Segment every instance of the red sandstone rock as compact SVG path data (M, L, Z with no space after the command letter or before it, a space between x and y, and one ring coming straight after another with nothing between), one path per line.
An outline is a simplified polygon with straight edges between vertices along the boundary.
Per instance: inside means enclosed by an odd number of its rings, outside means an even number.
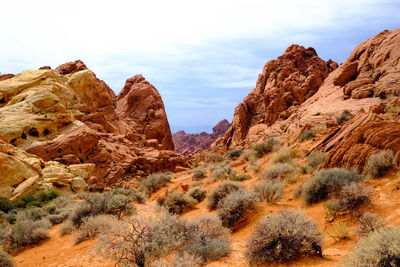
M68 62L61 65L56 68L55 71L60 74L64 75L74 73L79 71L88 69L84 63L80 60L77 60L73 62Z
M198 134L188 134L184 131L180 131L173 134L173 138L175 146L175 151L183 155L188 155L194 151L199 148L206 150L210 148L212 143L216 141L220 137L224 135L231 125L226 119L224 119L216 124L213 128L213 133L209 134L205 132Z
M49 66L43 66L38 69L40 70L45 70L46 69L51 70L51 67Z
M4 74L0 75L0 81L12 78L16 75L13 74Z

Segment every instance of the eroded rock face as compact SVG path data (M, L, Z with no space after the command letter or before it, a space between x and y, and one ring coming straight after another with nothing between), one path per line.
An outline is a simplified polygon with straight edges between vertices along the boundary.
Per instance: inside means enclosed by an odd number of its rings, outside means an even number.
M173 138L175 146L175 151L180 154L184 155L188 155L194 151L199 148L206 150L210 148L212 143L216 141L220 137L224 135L231 125L226 119L224 119L216 124L213 128L213 132L210 134L203 132L199 134L188 134L184 131L180 131L173 134Z
M88 182L104 185L138 177L157 171L174 171L177 166L187 167L186 158L171 151L163 151L162 148L173 149L171 135L161 98L156 89L143 79L137 84L123 90L124 97L118 98L121 103L117 109L117 98L110 88L79 61L58 66L58 71L47 69L21 72L14 77L0 82L0 136L13 145L39 156L46 161L56 161L66 165L88 163L96 165ZM74 185L82 184L75 179Z
M174 145L163 102L156 88L147 81L145 79L142 75L137 75L127 80L124 87L121 91L117 98L117 107L116 111L123 120L140 134L144 134L147 139L157 139L161 149L174 150Z
M227 147L234 146L240 146L245 144L252 127L263 128L259 125L271 126L278 120L284 120L294 113L304 101L316 93L318 89L328 75L330 71L337 67L337 63L330 61L327 63L318 57L316 51L312 48L306 48L296 45L291 45L283 55L274 60L269 61L264 67L262 73L259 75L256 86L243 101L236 107L234 115L231 129L228 130L223 142Z

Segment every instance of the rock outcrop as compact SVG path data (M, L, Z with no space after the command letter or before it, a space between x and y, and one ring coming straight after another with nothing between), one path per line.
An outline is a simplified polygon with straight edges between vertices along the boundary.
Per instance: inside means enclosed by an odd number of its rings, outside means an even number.
M186 159L172 151L173 143L163 103L157 90L141 77L129 86L130 78L120 96L116 97L112 90L79 60L61 65L54 70L48 69L25 71L0 82L0 136L11 144L28 152L40 156L43 161L56 161L66 165L70 165L86 163L95 164L95 168L88 182L103 185L143 176L156 171L174 171L177 166L187 166Z
M210 148L212 143L216 141L219 137L223 136L226 132L232 125L225 119L216 124L213 128L213 133L209 134L205 132L202 132L198 134L188 134L184 131L179 131L173 134L173 138L175 146L175 151L180 154L184 155L188 155L193 152L197 149L201 149L206 150Z
M264 67L262 72L259 76L256 84L256 88L236 107L231 127L227 132L222 142L226 147L241 146L253 142L252 137L266 130L278 120L285 120L298 110L299 106L306 100L315 94L331 70L338 66L332 61L326 62L319 58L316 52L313 48L306 48L296 45L291 45L284 53L283 55L274 60L269 61Z

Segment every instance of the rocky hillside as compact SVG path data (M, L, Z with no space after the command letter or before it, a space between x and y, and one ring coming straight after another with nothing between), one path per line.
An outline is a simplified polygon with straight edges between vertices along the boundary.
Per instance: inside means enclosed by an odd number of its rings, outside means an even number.
M80 61L65 63L54 70L44 67L39 70L25 71L16 75L2 76L0 83L0 137L20 151L26 151L19 155L28 155L22 160L29 170L33 162L30 158L34 158L39 163L35 164L37 173L19 174L22 178L9 183L12 188L17 187L20 182L38 174L41 178L40 171L47 164L43 162L55 161L68 166L85 163L94 164L94 169L90 177L84 177L89 184L113 184L159 171L175 171L176 166L186 166L186 159L175 153L169 125L162 100L157 90L140 75L129 78L119 96L115 96L114 92ZM0 151L2 157L9 158L13 155L7 155L8 148ZM9 180L6 171L1 179ZM4 196L10 197L9 188Z
M209 134L205 132L202 132L198 134L189 134L184 131L179 131L173 134L173 139L175 146L175 151L180 154L184 155L188 155L194 151L199 148L205 150L209 149L212 143L214 142L220 137L224 135L231 125L226 119L224 119L216 124L213 128L213 133Z

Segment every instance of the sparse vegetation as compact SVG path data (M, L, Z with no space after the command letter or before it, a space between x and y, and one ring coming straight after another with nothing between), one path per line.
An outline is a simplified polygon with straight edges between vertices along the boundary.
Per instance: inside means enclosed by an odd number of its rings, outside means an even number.
M384 150L372 155L368 158L368 159L366 164L364 168L364 173L370 178L377 178L383 176L388 171L394 167L394 155L392 151L388 150Z
M256 152L257 151L251 150L244 150L244 151L241 156L242 157L244 161L248 161L252 162L256 160L257 159Z
M255 185L253 189L256 195L260 201L264 201L268 203L273 204L280 200L282 197L285 186L282 182L276 181L265 181L265 182L258 184Z
M218 215L221 220L224 227L231 228L252 209L254 205L255 199L254 195L250 192L243 190L237 190L229 194L218 203Z
M78 232L76 233L75 244L80 243L85 240L91 239L95 237L102 232L106 231L115 225L117 220L116 218L112 216L102 215L97 215L95 216L90 216L85 218L82 223L80 227Z
M371 232L382 229L385 226L386 222L377 215L377 214L369 212L365 212L362 216L355 218L359 221L359 226L357 230L357 233L364 236L368 235Z
M346 225L339 221L335 221L331 227L330 230L325 231L328 235L336 241L347 240L351 239L351 236L349 228Z
M228 153L228 158L231 159L235 157L240 157L243 153L244 152L243 149L232 149L234 150L230 150Z
M207 173L206 169L202 168L197 168L194 172L192 176L192 180L194 181L198 181L203 179L203 178L207 177Z
M271 166L263 171L259 174L259 178L263 180L277 180L282 178L286 175L293 172L294 170L293 166L287 163L278 163L271 165Z
M335 212L340 211L352 211L357 210L361 207L367 204L371 204L371 197L373 189L364 185L364 184L357 182L352 182L341 189L336 195L334 200L328 206L330 210Z
M273 155L272 160L273 163L287 163L291 164L293 160L296 156L298 152L299 151L295 148L284 148Z
M238 182L234 182L226 181L228 182L223 182L219 184L211 190L207 196L208 202L207 207L210 211L216 209L220 201L222 201L226 196L232 192L241 190L245 190L245 186Z
M273 138L267 138L264 142L257 144L253 147L253 149L256 153L256 156L259 158L263 157L266 154L270 153L274 151L278 148L279 144L279 142L277 139Z
M228 179L231 180L235 180L237 173L236 169L226 165L222 165L216 168L212 171L212 175L210 179L212 181L220 180L224 180Z
M154 192L161 188L161 187L166 185L172 178L172 177L171 173L158 173L156 174L152 174L143 179L140 184L141 189L149 195Z
M5 267L15 267L16 265L16 264L13 258L6 252L0 248L0 266Z
M307 130L305 131L301 134L299 138L301 142L308 140L315 137L315 133L311 130Z
M344 265L349 267L358 266L372 267L381 266L400 266L400 228L390 228L386 230L379 230L371 232L367 237L359 240L356 246L353 250L353 253L348 256L344 261Z
M343 111L339 117L337 117L337 123L340 125L349 120L353 117L353 114L348 110L343 110Z
M218 163L223 161L224 159L225 158L221 155L217 153L212 152L208 152L210 153L207 153L207 161L211 163Z
M206 198L207 192L205 189L197 187L193 187L195 188L191 188L186 194L190 197L196 200L200 203L202 201Z
M314 151L316 152L312 152L307 158L306 163L307 169L309 172L313 172L318 166L322 164L327 154L319 151Z
M175 214L179 214L191 208L196 205L199 202L190 196L184 194L181 192L170 192L166 197L162 204L163 207L170 213Z
M313 176L307 179L302 186L302 196L305 203L309 205L318 202L327 198L330 194L339 192L343 186L348 184L352 182L360 181L361 177L357 173L355 170L350 170L338 168L334 168L330 169L324 169L319 171Z
M239 182L247 180L252 178L253 177L249 174L237 174L239 175L234 175L230 176L230 180L235 181L239 181Z
M322 233L319 231L316 223L305 219L303 213L287 211L284 211L278 214L272 214L265 217L258 225L256 229L248 240L245 254L248 261L251 265L264 264L268 264L274 262L287 262L292 261L304 255L309 255L316 254L322 256L321 245L322 247Z

